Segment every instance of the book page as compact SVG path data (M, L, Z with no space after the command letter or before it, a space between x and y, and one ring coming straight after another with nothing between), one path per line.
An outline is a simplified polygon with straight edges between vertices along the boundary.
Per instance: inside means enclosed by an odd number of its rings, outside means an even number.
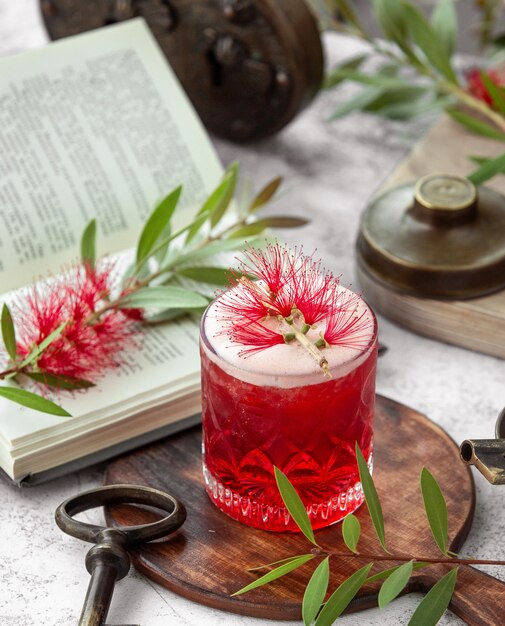
M158 326L147 327L137 335L136 343L132 343L124 352L121 365L117 368L106 371L95 387L82 392L43 393L64 407L73 417L64 418L34 411L0 397L0 436L8 448L17 440L34 435L38 441L46 428L49 434L54 433L54 427L58 427L58 432L92 429L97 420L106 420L126 407L140 409L143 402L156 405L171 395L180 395L199 384L200 363L198 350L199 332L199 321L189 316Z
M0 293L29 283L49 271L58 272L63 265L78 258L81 233L90 219L96 217L98 224L97 239L99 253L112 253L134 245L146 218L157 202L179 184L184 186L178 219L180 224L188 222L203 200L218 182L222 169L207 134L144 21L140 18L53 43L45 48L0 60Z

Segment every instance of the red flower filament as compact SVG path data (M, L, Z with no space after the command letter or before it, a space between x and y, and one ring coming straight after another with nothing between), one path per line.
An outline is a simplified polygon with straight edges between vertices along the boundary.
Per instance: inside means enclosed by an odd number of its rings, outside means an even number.
M36 371L67 377L94 380L104 369L116 366L121 362L119 356L125 345L132 338L134 319L140 318L137 310L123 312L113 307L100 314L96 315L105 304L111 291L112 269L110 265L100 269L79 267L40 287L35 286L24 302L18 302L15 306L17 334L17 353L22 358L26 357L52 333L64 324L63 330L41 353L36 360Z
M226 334L231 342L245 347L239 354L244 357L259 351L297 339L306 345L308 340L304 338L310 330L317 330L317 325L321 323L321 335L326 346L338 345L358 349L365 348L370 338L371 321L366 309L359 306L361 300L360 296L339 287L339 280L330 272L325 271L311 256L303 255L300 250L291 251L277 244L267 246L266 252L250 248L245 253L247 260L239 266L244 275L234 275L230 289L222 294L217 303L218 316L223 328L222 334ZM315 359L318 354L309 345L309 351Z

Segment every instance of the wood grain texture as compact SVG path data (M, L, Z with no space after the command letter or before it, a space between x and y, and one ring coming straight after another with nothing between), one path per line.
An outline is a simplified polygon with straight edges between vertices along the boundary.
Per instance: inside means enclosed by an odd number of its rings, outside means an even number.
M117 460L108 467L105 480L106 484L123 483L144 484L167 491L180 498L188 508L188 519L178 534L168 541L145 546L132 554L136 568L151 579L185 597L209 606L241 614L273 619L300 619L303 589L316 564L316 560L270 585L232 599L230 594L252 581L256 575L247 572L248 568L309 551L311 546L301 535L271 533L250 528L228 517L213 505L204 490L201 469L201 432L196 428ZM387 539L391 551L421 557L438 556L424 513L419 487L419 474L423 465L427 466L441 484L447 499L450 515L450 542L452 551L459 551L470 529L475 505L474 485L469 469L460 462L457 446L445 432L421 414L391 400L378 397L376 416L375 461L374 477L384 509ZM470 624L499 624L496 618L501 613L505 599L505 584L466 566L462 569L454 598L454 611ZM152 513L121 505L106 511L107 522L115 524L141 523L152 519ZM365 563L351 557L333 557L331 568L331 590ZM381 554L366 508L361 508L357 514L362 526L361 550ZM429 589L448 566L431 566L417 573L406 591ZM316 538L323 547L336 552L345 552L339 524L316 532ZM349 610L358 610L376 605L377 586L370 585L362 590ZM385 569L392 563L383 563Z
M397 292L380 282L362 267L358 267L358 277L365 298L377 311L398 324L425 336L494 356L505 358L505 290L487 296L463 301L445 301L411 296ZM412 181L426 175L438 173L467 175L477 167L468 159L469 155L495 157L503 152L502 145L498 142L469 133L444 114L440 119L398 167L383 187L383 191L406 181ZM487 183L491 188L505 194L505 176L499 175Z

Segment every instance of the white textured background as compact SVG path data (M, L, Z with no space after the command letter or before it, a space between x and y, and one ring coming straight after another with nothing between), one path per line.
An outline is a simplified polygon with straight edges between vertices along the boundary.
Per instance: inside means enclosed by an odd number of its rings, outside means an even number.
M303 231L285 233L285 238L294 243L303 241L307 250L316 247L327 265L351 282L353 277L353 246L360 213L369 198L424 131L423 124L400 125L356 114L332 125L323 121L346 94L335 92L322 94L314 105L275 138L250 147L239 147L217 140L216 145L225 163L238 158L245 172L253 176L258 186L277 173L285 176L287 192L278 206L313 220ZM96 467L23 492L0 478L0 626L67 626L77 621L88 580L84 565L85 545L62 534L52 522L55 507L71 494L101 484L103 467ZM444 427L458 443L465 438L488 438L493 436L495 418L505 403L505 362L427 340L400 329L380 319L381 339L391 351L380 362L377 385L379 392L422 411ZM137 623L147 626L177 625L192 626L255 626L262 623L280 626L284 623L247 618L210 609L180 598L133 572L116 589L109 618L110 624ZM473 527L465 546L465 552L479 558L505 558L505 487L491 487L476 473L477 510ZM45 45L47 38L39 17L37 0L0 0L0 55ZM375 609L341 618L342 626L377 624L388 626L406 624L420 596L401 598L382 611ZM356 43L334 38L327 41L329 58L336 61L355 51ZM459 619L448 613L440 624L462 624ZM505 580L505 568L488 571Z

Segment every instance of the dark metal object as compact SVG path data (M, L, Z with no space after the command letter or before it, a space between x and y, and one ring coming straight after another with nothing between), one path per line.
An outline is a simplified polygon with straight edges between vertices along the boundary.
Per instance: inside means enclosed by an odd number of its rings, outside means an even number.
M128 548L166 536L176 531L186 519L186 512L183 504L175 498L163 492L148 487L127 485L115 485L84 492L63 502L56 511L55 516L56 522L62 531L81 540L96 544L89 551L86 557L86 567L91 576L86 597L78 626L103 626L109 609L115 583L126 576L130 567ZM153 523L134 526L103 527L74 520L73 516L88 509L121 503L138 504L154 507L167 512L167 516Z
M216 134L235 141L257 140L277 132L310 102L319 89L323 74L323 57L317 21L305 0L87 0L41 0L42 12L50 37L56 39L139 16L144 17L207 128Z
M474 465L484 476L491 484L505 484L505 409L503 409L497 419L495 433L496 438L488 440L465 440L460 447L460 455L462 460L468 465Z
M472 298L505 288L505 196L485 187L480 187L477 194L475 187L465 178L437 175L423 178L417 184L409 183L386 192L371 203L364 214L357 244L358 262L376 281L396 290L419 296L458 299Z
M378 346L378 355L379 357L383 356L387 353L388 349L388 347L381 343L379 343Z

